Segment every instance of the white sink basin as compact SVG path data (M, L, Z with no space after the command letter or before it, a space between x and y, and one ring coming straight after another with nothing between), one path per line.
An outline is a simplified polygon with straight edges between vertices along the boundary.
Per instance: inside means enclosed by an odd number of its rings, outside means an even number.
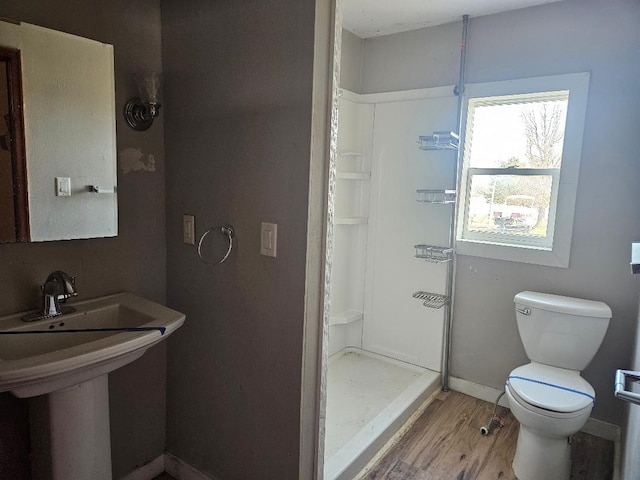
M0 392L11 391L16 397L29 397L49 393L69 387L110 372L138 358L151 346L165 339L184 323L185 315L156 303L127 293L72 303L77 312L62 315L51 319L25 323L20 319L25 313L0 317ZM108 331L70 332L67 330L90 329L128 328L150 328L144 331ZM48 333L14 334L5 332L23 332L44 331Z

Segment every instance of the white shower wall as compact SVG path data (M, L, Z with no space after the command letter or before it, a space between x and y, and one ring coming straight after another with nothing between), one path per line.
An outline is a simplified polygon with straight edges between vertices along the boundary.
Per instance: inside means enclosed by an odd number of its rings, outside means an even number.
M453 189L454 185L452 162L456 161L455 151L423 151L418 148L418 137L439 130L455 130L457 99L451 95L451 89L431 89L420 93L428 98L403 99L402 93L379 99L376 103L373 141L372 188L370 207L369 239L370 245L366 270L365 317L362 348L437 371L441 370L444 309L429 309L411 295L418 290L441 294L445 293L447 264L434 264L415 258L414 244L448 246L451 206L420 203L416 193L417 189Z
M362 347L362 333L364 302L366 249L368 234L367 230L370 189L371 155L374 106L360 102L356 96L345 92L339 100L339 131L337 149L335 205L334 218L334 244L332 265L330 330L329 356L347 347Z
M415 258L414 244L447 246L451 206L426 204L417 201L416 189L454 189L453 164L456 160L455 152L447 151L439 152L423 151L418 148L418 137L439 130L455 130L457 101L449 87L389 93L360 95L344 92L340 101L338 174L349 161L348 171L371 171L370 181L337 180L336 199L336 217L341 218L349 211L363 219L359 225L336 225L332 282L332 313L349 309L363 312L362 321L332 326L330 333L330 354L350 345L437 371L441 369L443 317L444 309L429 309L411 295L419 290L445 294L446 265L429 263ZM362 153L362 157L344 155L356 151Z

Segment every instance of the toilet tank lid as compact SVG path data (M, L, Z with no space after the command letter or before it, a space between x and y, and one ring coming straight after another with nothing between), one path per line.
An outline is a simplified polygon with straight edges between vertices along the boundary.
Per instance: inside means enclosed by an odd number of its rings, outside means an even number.
M517 294L514 298L514 303L545 310L574 315L611 319L612 312L609 306L602 302L542 293L528 291L524 291Z

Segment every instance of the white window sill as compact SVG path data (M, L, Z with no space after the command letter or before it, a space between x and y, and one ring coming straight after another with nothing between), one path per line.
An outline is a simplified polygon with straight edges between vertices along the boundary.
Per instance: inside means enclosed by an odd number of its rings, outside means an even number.
M515 262L531 264L564 268L568 268L569 264L569 253L568 249L564 252L557 248L556 251L548 249L521 246L498 244L493 244L463 240L457 240L456 245L456 254L488 258Z

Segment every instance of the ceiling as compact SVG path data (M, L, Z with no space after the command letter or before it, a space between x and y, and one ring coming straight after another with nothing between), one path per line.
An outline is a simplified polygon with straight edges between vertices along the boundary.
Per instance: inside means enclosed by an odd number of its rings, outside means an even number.
M531 6L555 2L561 0L398 0L394 1L386 0L342 0L343 27L361 38L366 38L387 35L461 20L464 14L474 17L523 8Z

